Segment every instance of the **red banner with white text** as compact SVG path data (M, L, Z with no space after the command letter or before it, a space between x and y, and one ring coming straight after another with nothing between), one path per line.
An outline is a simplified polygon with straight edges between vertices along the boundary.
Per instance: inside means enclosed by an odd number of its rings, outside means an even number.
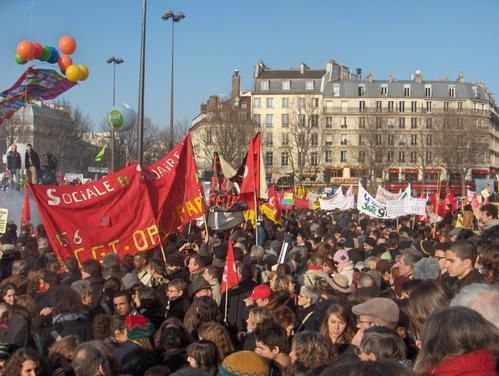
M50 242L57 255L63 259L71 255L75 256L80 263L88 259L101 259L106 253L117 253L121 258L126 254L135 254L149 249L159 244L159 233L155 213L152 207L147 187L138 164L133 164L128 167L90 184L75 186L58 186L30 185Z

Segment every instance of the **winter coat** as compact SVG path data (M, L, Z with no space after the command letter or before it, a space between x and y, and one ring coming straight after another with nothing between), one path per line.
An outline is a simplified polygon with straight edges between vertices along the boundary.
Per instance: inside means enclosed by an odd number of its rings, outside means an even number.
M25 157L25 168L28 169L31 167L35 167L38 171L40 168L40 159L37 153L33 150L32 149L31 154L30 156L26 150Z
M7 154L7 169L11 171L14 170L21 169L22 167L21 159L21 155L16 151L15 155L11 150Z
M496 360L490 351L486 350L477 350L461 355L453 355L447 356L443 362L431 369L427 370L426 374L436 376L497 376L496 365Z

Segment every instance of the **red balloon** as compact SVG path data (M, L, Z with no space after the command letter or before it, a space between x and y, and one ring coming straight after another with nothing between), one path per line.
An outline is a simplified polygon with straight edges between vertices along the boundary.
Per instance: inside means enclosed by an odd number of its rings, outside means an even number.
M62 52L63 53L69 55L75 52L76 48L76 42L72 37L65 35L59 39L59 47Z
M38 58L42 55L43 51L43 46L39 43L36 42L32 44L33 48L33 58Z
M58 60L58 64L61 70L66 71L67 67L68 67L73 64L71 57L66 55L61 55Z
M31 59L33 56L33 46L31 42L24 40L20 42L19 42L17 46L16 51L20 58L26 61Z

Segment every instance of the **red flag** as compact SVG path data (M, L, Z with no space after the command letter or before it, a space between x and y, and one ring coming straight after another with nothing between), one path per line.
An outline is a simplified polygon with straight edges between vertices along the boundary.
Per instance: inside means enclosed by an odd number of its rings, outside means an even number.
M157 220L162 234L166 234L180 226L202 216L205 211L205 206L201 194L201 187L200 183L197 179L197 167L192 152L189 132L180 143L163 158L159 161L143 169L149 173L146 176L152 204L157 216Z
M223 293L235 286L239 283L238 275L237 273L232 241L230 238L229 241L226 259L224 269L221 286L221 293Z
M29 198L28 185L25 190L24 202L23 204L22 213L21 226L28 224L30 221L30 209Z
M257 189L256 182L255 169L254 148L254 144L252 140L250 140L248 154L247 152L246 163L243 178L240 189L240 196L241 200L247 204L249 208L255 209L255 194Z

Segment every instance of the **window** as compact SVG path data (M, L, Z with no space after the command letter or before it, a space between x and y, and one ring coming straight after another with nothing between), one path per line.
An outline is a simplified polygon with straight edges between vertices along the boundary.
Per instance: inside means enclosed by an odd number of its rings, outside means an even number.
M271 96L270 98L266 98L266 108L273 108L273 99Z
M332 128L333 124L333 118L331 116L327 116L329 117L326 117L326 128Z
M318 166L318 153L316 152L312 152L310 158L310 162L311 166Z
M432 110L432 103L431 101L427 101L426 104L426 110L427 112L431 112Z
M259 114L254 114L253 117L253 121L256 126L259 127L261 126L261 115Z
M364 163L366 158L365 157L365 151L359 151L358 156L358 162L360 163Z
M333 87L333 96L337 97L340 96L340 85L338 84L334 84Z
M291 86L291 81L289 80L283 80L282 83L282 90L290 90Z
M463 119L462 118L458 118L457 121L457 127L458 129L462 129L464 124L463 121Z
M359 101L359 112L365 112L365 101Z
M271 151L267 151L265 154L265 163L266 167L272 167L273 165L273 152Z
M289 108L289 98L287 97L283 97L281 100L281 107L284 108Z
M394 152L390 150L390 151L387 152L387 162L393 162L394 158Z
M289 114L281 114L281 127L288 127L289 125Z
M306 123L306 118L305 114L300 114L298 115L299 125L301 127L305 127Z
M417 129L418 125L417 127L417 119L416 117L412 117L411 120L411 129Z
M305 144L305 134L302 132L297 135L297 144L300 146L304 146Z
M432 97L432 85L430 84L426 84L425 87L425 97Z
M325 143L327 146L331 146L333 143L333 138L332 134L326 134L325 137Z
M360 117L359 120L359 129L365 129L366 119L365 117Z
M478 88L475 86L472 87L473 97L477 98L475 97L478 97Z
M314 90L314 81L310 80L308 81L306 81L305 85L305 89L308 90Z
M401 129L405 129L405 119L404 117L400 117L399 120L399 128Z
M313 114L309 116L309 120L311 128L312 127L318 127L319 123L319 115L317 114Z
M411 95L411 85L408 84L404 84L404 97L410 97Z
M449 85L448 88L448 93L449 97L454 98L456 97L456 86L454 85Z
M241 121L246 121L247 119L247 112L239 112L238 115L238 119Z
M416 134L412 134L411 137L411 146L416 146L417 144L417 136Z
M273 115L271 114L266 114L265 126L268 127L272 127L273 125Z
M365 145L365 135L361 134L359 134L359 146L361 146Z
M341 120L341 123L340 127L345 129L346 127L347 129L347 117L343 117Z
M260 108L261 106L261 98L254 98L254 108Z
M430 134L428 135L426 135L426 142L427 146L432 146L432 135Z
M340 152L340 162L347 162L347 151L343 150L341 151Z
M312 108L318 108L319 106L319 98L312 98Z
M341 104L341 112L346 113L344 112L348 112L348 102L346 101L342 101Z
M327 102L326 100L326 109L325 109L327 113L331 113L333 110L333 102L328 100Z
M388 85L386 84L382 84L381 87L381 96L387 96L388 94Z
M318 134L316 133L312 133L311 136L311 146L318 146Z
M399 112L404 112L405 110L405 102L403 101L399 101L399 109L398 107Z
M376 101L376 112L381 112L382 110L382 102L380 101Z
M289 153L287 152L282 152L281 155L281 166L283 166L284 167L289 165Z
M364 96L366 93L366 88L364 84L360 84L362 85L358 85L358 96Z
M242 109L247 109L248 108L248 104L246 103L242 103L241 106Z
M390 118L387 119L387 126L389 129L393 129L395 125L395 118L390 117Z
M389 146L393 146L394 144L394 135L392 134L388 134L387 137L387 142Z
M444 118L443 121L443 125L444 129L449 129L449 120L448 118Z
M282 146L286 146L289 145L289 134L287 133L282 133L281 136L281 144Z
M428 163L432 163L432 153L431 151L427 151L426 154L426 162Z
M458 112L462 112L463 110L463 104L462 102L458 102L457 105Z
M343 145L347 145L347 135L345 134L341 134L340 137L340 144Z
M376 117L375 120L376 128L378 129L382 128L382 118L380 117Z
M333 152L330 150L326 150L324 155L325 159L326 164L327 163L329 163L333 162Z
M432 118L426 118L426 129L432 129Z
M405 163L405 152L403 151L399 151L398 160L399 163Z
M260 82L260 89L263 91L269 91L270 85L270 81L266 80Z
M388 112L393 112L394 110L394 101L388 101Z
M271 133L265 133L265 145L268 146L273 146L273 134Z
M298 108L302 109L305 108L305 99L304 97L300 97L299 99L298 97Z
M443 105L443 109L444 111L448 111L449 109L449 102L444 102Z
M382 135L380 134L376 134L375 137L375 145L379 146L380 145L382 144Z
M417 103L416 101L412 101L411 104L411 112L417 112Z
M417 152L413 151L410 154L410 162L413 163L417 163Z
M205 143L208 145L212 145L213 142L212 137L212 130L210 129L206 129L205 138Z

